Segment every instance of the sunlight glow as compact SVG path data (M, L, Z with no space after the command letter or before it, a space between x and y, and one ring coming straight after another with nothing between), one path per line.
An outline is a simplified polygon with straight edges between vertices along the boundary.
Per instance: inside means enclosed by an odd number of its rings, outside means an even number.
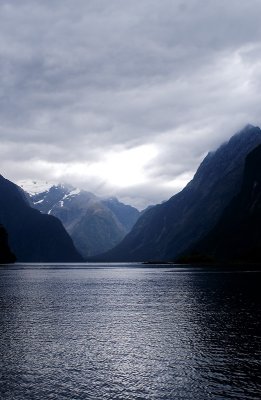
M124 188L127 187L141 184L147 181L146 167L147 167L149 163L158 153L155 145L143 145L138 147L125 150L112 151L105 155L103 159L100 161L92 163L77 163L61 165L56 165L56 178L62 177L65 178L71 176L76 176L87 179L93 179L110 185Z
M146 182L146 165L158 154L154 145L144 145L139 147L117 152L119 153L113 152L107 155L103 161L91 165L88 169L87 173L102 178L111 184L121 187L126 187Z

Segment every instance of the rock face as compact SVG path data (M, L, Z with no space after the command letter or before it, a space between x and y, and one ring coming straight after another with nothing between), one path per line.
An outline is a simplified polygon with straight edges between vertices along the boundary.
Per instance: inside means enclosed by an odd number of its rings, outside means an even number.
M189 254L199 254L212 260L218 262L250 262L261 263L261 146L259 146L251 152L250 152L246 159L245 167L242 186L240 193L232 199L230 203L225 209L215 227L202 239L189 250L184 252L189 256Z
M8 230L10 247L14 252L19 262L75 262L82 261L82 258L75 248L71 239L60 221L55 217L41 214L38 210L33 209L29 204L25 194L18 186L1 176L0 177L0 223Z
M150 209L141 216L131 231L120 244L110 251L98 257L99 260L116 261L173 260L193 243L201 238L215 226L225 208L240 189L242 180L245 158L248 153L261 143L261 132L259 128L249 125L215 151L208 154L199 167L193 179L182 191L171 198L166 202Z
M135 208L120 202L115 198L103 199L87 191L76 189L71 186L65 185L55 185L43 192L29 195L32 206L44 213L55 216L60 219L73 241L77 249L82 255L85 258L95 255L108 250L115 246L123 239L133 226L139 217L139 211Z
M16 261L16 257L12 252L10 249L8 242L8 235L6 230L1 224L0 226L0 264L8 264L13 263Z

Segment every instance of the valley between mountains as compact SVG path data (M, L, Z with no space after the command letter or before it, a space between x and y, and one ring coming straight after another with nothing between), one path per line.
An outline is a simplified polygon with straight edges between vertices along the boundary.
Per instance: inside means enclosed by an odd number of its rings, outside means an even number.
M208 154L200 165L194 177L182 191L161 204L156 205L142 212L131 206L122 203L116 198L101 198L92 193L64 184L52 185L45 183L22 181L17 185L0 176L0 222L8 234L10 247L19 262L78 262L86 260L112 262L135 261L198 262L216 263L233 262L261 262L261 175L261 129L248 124L244 129L232 136L230 140Z

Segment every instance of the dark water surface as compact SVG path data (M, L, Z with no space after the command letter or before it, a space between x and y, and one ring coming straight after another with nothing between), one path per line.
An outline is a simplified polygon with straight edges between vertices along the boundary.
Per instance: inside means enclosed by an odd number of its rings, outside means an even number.
M0 268L0 371L0 399L67 399L98 399L157 399L261 399L260 377L261 361L260 329L261 313L261 273L257 271L204 268L146 268L141 265L99 265L19 265Z

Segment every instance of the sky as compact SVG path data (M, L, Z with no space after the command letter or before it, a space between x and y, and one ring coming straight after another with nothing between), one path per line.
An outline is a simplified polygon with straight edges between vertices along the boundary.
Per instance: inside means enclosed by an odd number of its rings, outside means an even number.
M260 101L261 85L261 0L130 0L0 0L0 170L2 175L15 182L26 179L45 180L55 182L67 182L103 196L113 196L141 208L166 200L181 189L191 179L203 157L247 124L261 125Z

